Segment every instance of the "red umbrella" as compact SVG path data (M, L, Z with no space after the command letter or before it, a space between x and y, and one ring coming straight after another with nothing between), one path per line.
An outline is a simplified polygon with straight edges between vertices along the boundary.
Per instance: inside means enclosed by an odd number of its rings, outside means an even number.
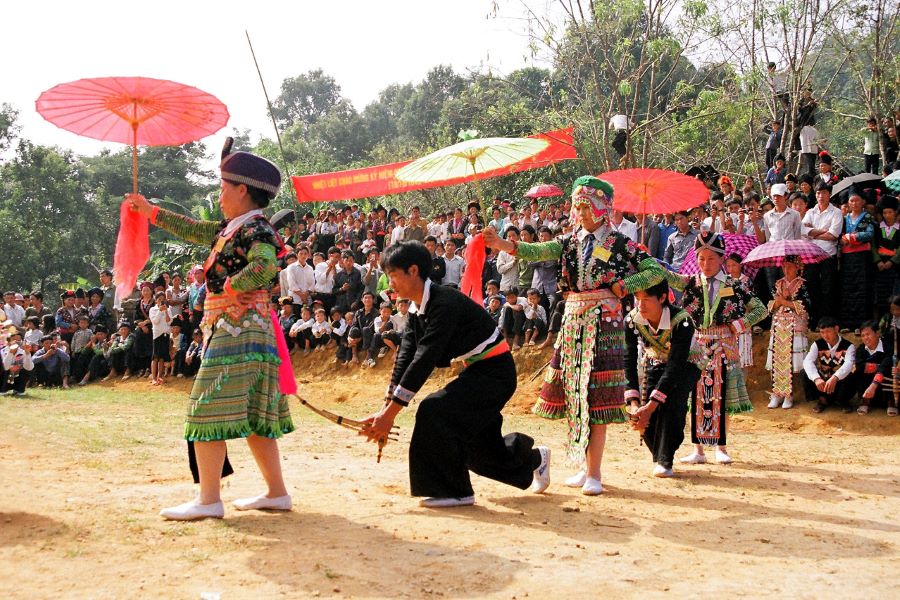
M524 195L524 197L531 198L537 198L563 196L564 192L558 186L551 184L539 184L529 189Z
M138 77L107 77L80 80L58 85L42 93L36 102L36 110L49 122L74 133L101 140L125 143L132 145L132 192L137 193L138 166L137 161L137 145L179 145L200 139L216 132L227 124L229 114L224 104L213 96L196 88L170 81ZM138 275L149 257L149 243L146 219L128 209L124 201L120 211L121 222L114 259L114 269L118 297L123 298L130 294Z
M760 244L755 236L732 233L723 233L722 236L724 240L726 257L735 254L742 258L742 272L752 280L758 270L758 265L749 265L745 260L750 252ZM685 258L679 271L681 274L688 275L700 274L700 270L697 261L695 251L691 248Z
M133 192L137 194L137 145L178 145L201 139L218 131L228 122L229 114L224 104L212 95L190 86L170 81L139 77L105 77L79 80L58 85L42 93L36 102L36 109L45 119L57 126L77 134L101 140L131 144L133 151Z
M614 199L613 204L616 210L637 214L668 214L693 208L707 202L709 198L709 191L703 183L692 177L675 172L657 169L626 169L604 173L597 176L613 185L614 191Z

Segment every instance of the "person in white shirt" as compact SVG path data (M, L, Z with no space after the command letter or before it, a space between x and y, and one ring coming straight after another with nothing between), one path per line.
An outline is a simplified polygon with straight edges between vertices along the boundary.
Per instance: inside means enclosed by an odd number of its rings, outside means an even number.
M460 256L456 254L457 246L455 239L448 239L444 245L445 250L444 259L446 267L444 278L442 280L442 285L450 285L458 288L462 274L465 268L465 262Z
M632 242L638 243L637 227L636 223L624 218L624 215L621 211L613 210L610 219L610 223L613 229L629 238Z
M309 305L316 290L316 282L315 271L312 266L308 264L309 255L309 251L304 245L296 250L298 260L289 267L289 280L290 289L286 291L291 295L293 304L298 305ZM287 292L283 289L283 293Z
M312 348L312 328L315 322L310 307L304 305L300 312L300 317L291 327L289 331L289 337L294 338L296 345L303 346L303 354L308 354Z
M315 313L315 321L312 325L310 330L312 336L311 341L311 345L315 351L324 351L331 338L332 328L331 323L327 320L324 308L318 308Z
M807 265L804 270L804 278L808 283L811 299L810 322L809 327L814 330L817 326L819 318L824 316L837 317L838 302L823 300L836 298L838 291L838 243L843 227L843 218L841 210L830 202L831 194L831 186L823 183L816 187L816 206L808 210L801 223L802 238L813 242L828 254L828 258L818 263Z
M615 133L611 146L616 152L621 160L627 152L627 134L629 126L629 118L625 115L620 113L612 116L609 121L608 128L613 130Z
M815 127L810 124L806 124L800 129L799 138L801 148L800 163L800 175L807 174L811 176L816 176L816 161L819 150L818 141L819 137L819 133Z
M158 292L155 297L156 305L149 309L149 318L152 327L153 345L150 381L151 385L160 385L164 383L164 374L170 359L171 342L170 337L170 325L172 318L169 312L165 292Z
M339 262L340 256L340 252L335 246L328 250L328 259L319 263L315 266L315 288L314 299L321 301L326 311L330 311L336 302L336 298L333 292L335 275L340 267Z
M396 225L392 229L390 241L390 245L396 244L398 242L404 239L404 235L406 230L406 220L405 216L400 215L397 219Z
M855 346L840 335L839 326L836 320L830 317L822 317L819 323L821 338L813 342L803 362L806 377L804 381L808 401L816 402L813 411L820 414L828 405L839 405L845 413L853 412L848 403L853 391L846 379L851 374L855 361Z
M500 290L507 290L517 286L519 278L518 262L516 257L504 251L500 251L496 260L496 266L501 278L500 281ZM504 234L500 234L506 239L513 242L518 242L520 238L518 228L514 226L509 226Z
M3 366L2 381L0 381L0 393L11 395L24 395L30 373L34 368L30 349L27 345L22 343L21 335L14 333L9 338L8 345L0 349L0 358Z
M4 292L4 299L5 303L2 308L8 320L12 321L12 325L18 327L22 327L25 316L25 310L23 307L16 303L16 293L12 291Z
M289 267L297 262L297 256L295 252L292 251L287 253L284 258L285 262L285 267L279 271L278 278L280 293L283 296L290 295L291 289L291 285L289 279Z
M767 212L763 217L763 228L758 237L758 242L763 243L768 241L789 240L796 240L801 238L801 216L795 211L787 206L787 186L783 184L773 184L770 191L774 201L774 209ZM775 288L775 283L784 275L779 267L768 267L763 269L770 290Z
M536 345L536 340L547 333L547 314L544 308L540 303L541 294L535 289L529 289L526 295L527 301L524 312L524 340L523 345L532 346Z

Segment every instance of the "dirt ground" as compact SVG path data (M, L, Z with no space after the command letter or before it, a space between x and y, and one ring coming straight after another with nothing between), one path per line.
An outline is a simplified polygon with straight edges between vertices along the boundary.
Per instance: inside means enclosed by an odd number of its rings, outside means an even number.
M565 427L527 414L540 382L527 379L549 356L528 348L519 353L520 389L508 408L506 428L524 431L550 446L554 454L552 487L541 497L475 477L477 506L440 511L419 508L407 491L406 449L414 412L403 413L401 443L387 446L382 463L376 465L374 448L298 405L292 408L299 430L282 440L285 474L296 507L289 514L237 513L226 503L261 491L262 481L244 442L228 444L237 473L225 482L226 519L185 524L165 522L157 514L160 508L190 499L193 493L179 431L189 383L174 382L161 391L141 382L100 384L66 392L40 390L25 399L0 397L0 598L199 598L208 591L211 598L451 598L732 597L853 598L894 597L900 544L900 466L900 421L878 410L865 417L828 412L815 416L806 402L790 410L765 410L766 375L758 368L748 377L757 411L735 418L729 440L735 464L678 467L676 480L652 479L649 453L625 425L611 428L603 474L605 494L591 499L557 484L571 472L563 459ZM378 403L388 375L387 365L368 371L348 371L335 381L329 355L295 361L303 397L348 416L364 416Z

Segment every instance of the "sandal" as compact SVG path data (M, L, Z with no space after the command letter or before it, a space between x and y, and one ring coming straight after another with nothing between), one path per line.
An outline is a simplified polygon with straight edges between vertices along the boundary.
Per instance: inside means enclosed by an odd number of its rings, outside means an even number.
M898 408L893 406L887 408L887 415L893 417L898 416Z
M869 410L869 406L867 405L860 405L857 409L857 411L856 411L858 415L864 415L868 414Z

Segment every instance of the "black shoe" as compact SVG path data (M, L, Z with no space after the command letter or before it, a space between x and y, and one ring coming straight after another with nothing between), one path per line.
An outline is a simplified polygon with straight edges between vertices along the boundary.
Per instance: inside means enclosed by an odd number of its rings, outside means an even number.
M816 413L822 413L825 408L827 406L821 403L817 403L813 408L813 412Z

